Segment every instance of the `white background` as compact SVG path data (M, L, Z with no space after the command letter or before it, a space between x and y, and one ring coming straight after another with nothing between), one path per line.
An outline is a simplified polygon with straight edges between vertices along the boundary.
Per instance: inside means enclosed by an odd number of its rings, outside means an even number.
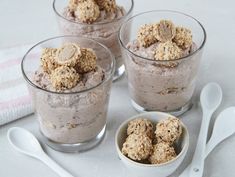
M235 105L235 47L234 43L235 39L235 4L233 0L135 0L135 14L144 11L158 9L168 9L181 11L189 14L195 17L205 26L208 36L206 44L199 74L194 107L191 111L182 116L182 120L188 127L190 131L190 148L186 158L181 166L173 176L176 177L186 166L191 160L201 120L201 110L197 103L199 91L203 85L211 81L217 82L222 86L224 93L223 103L216 114L214 115L212 123L220 111L229 106ZM111 97L107 128L108 128L107 134L100 146L90 151L80 154L67 154L54 151L45 146L46 152L59 163L77 177L82 177L86 176L93 177L126 177L130 176L122 163L117 156L114 145L114 135L117 128L121 122L130 116L136 114L136 111L131 107L128 94L126 79L122 78L121 80L113 84L113 88ZM0 48L24 44L32 44L53 36L58 35L57 26L52 8L52 0L0 0ZM13 126L18 126L23 127L31 131L40 138L36 121L36 117L33 115L10 124L0 127L0 177L56 177L56 174L49 169L43 164L31 158L22 155L14 151L7 142L6 135L7 129ZM232 136L217 147L209 156L206 160L204 177L231 177L235 176L235 136Z

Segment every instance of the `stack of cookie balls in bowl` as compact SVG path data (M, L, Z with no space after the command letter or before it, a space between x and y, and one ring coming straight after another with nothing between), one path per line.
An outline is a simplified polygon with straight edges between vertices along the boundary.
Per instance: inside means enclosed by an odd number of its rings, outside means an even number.
M189 142L189 138L188 131L186 127L181 120L167 113L155 112L146 113L140 114L129 119L121 124L117 131L115 140L118 154L123 163L132 171L141 176L145 175L150 176L165 177L173 173L179 166L183 160L185 156L188 149Z

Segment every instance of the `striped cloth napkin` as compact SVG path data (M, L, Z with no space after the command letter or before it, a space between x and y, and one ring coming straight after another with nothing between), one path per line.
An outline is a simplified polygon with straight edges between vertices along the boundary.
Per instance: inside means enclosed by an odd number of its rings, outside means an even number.
M24 55L31 46L27 45L19 46L0 50L0 125L2 125L23 117L30 114L34 111L29 93L25 82L22 75L20 65L22 59Z

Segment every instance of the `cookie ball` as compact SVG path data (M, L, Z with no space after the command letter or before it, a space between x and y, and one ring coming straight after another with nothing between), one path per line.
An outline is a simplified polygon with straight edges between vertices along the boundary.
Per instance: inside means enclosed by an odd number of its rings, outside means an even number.
M68 6L71 11L75 11L77 8L79 1L80 0L69 0L69 5Z
M41 59L41 65L43 69L44 72L49 73L49 74L59 66L56 62L55 57L56 59L56 55L57 49L51 48L45 48L42 50Z
M159 164L167 162L175 158L176 157L176 153L173 147L168 144L169 143L162 142L160 143L159 143L153 146L153 152L149 158L150 163L153 164Z
M76 68L77 72L82 74L85 73L92 71L96 68L96 65L97 57L95 53L92 49L86 48L82 48L81 51L82 54L76 66L75 65L75 70Z
M154 35L157 39L158 40L161 42L171 41L175 36L176 32L176 30L174 24L169 20L161 20L158 24L154 26Z
M159 44L156 49L155 54L154 56L155 60L174 60L182 57L183 56L183 52L182 49L177 46L176 43L175 43L171 41L168 41L164 43L159 43Z
M128 157L133 160L139 161L147 159L150 155L152 151L153 146L152 145L152 140L145 134L131 134L127 137L126 141L123 145L122 149L122 153Z
M153 124L147 119L142 118L138 118L138 119L131 120L128 124L127 133L127 135L134 134L132 133L137 134L145 134L152 139L153 137Z
M173 117L169 117L169 118L162 120L156 125L156 132L155 130L156 137L158 142L162 142L163 141L171 144L177 140L178 139L179 139L182 133L182 128L181 121L177 118Z
M74 43L67 43L62 46L62 47L57 50L56 55L56 59L55 57L56 62L58 65L62 65L70 67L73 67L78 63L79 59L82 55L81 50L78 44Z
M99 7L95 2L94 0L86 0L86 1L79 3L78 2L77 8L75 12L75 16L80 20L85 23L91 24L92 23L100 16L100 12Z
M157 42L157 40L155 36L154 35L154 25L151 24L149 25L146 24L140 28L137 35L137 39L140 45L146 48L153 44Z
M117 7L116 2L116 0L95 0L95 1L98 5L100 9L101 10L105 10L107 12L113 12L115 11Z
M180 48L185 49L186 49L192 46L193 41L192 40L192 34L191 30L188 29L183 27L176 27L176 34L174 38L173 39L173 40Z
M66 66L61 66L52 71L52 72L50 76L51 81L52 85L56 90L61 91L75 87L78 83L80 79L80 77L79 75L74 68L70 68Z

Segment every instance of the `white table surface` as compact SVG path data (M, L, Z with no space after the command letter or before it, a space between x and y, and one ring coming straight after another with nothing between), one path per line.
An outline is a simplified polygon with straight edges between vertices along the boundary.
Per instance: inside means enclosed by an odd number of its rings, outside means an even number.
M190 144L189 151L186 158L180 167L172 176L176 177L187 165L190 161L192 157L201 121L201 110L197 103L199 91L203 85L211 81L218 82L222 87L224 93L223 102L218 111L213 117L213 121L220 111L229 106L235 105L235 47L234 43L235 39L235 15L234 8L235 4L233 0L161 0L135 0L135 14L144 11L156 9L169 9L181 11L190 14L198 19L205 27L207 31L208 37L198 78L198 85L196 91L194 108L182 116L182 121L188 126L190 133ZM103 142L96 148L90 151L79 154L67 154L55 151L44 145L45 151L56 161L77 177L83 177L87 176L92 177L126 177L130 176L127 170L119 159L115 150L114 141L114 135L117 128L123 120L138 113L131 106L128 94L126 78L120 80L113 84L108 116L107 133ZM12 1L6 0L0 0L0 48L10 46L28 43L35 43L39 41L58 34L57 27L51 5L51 0L16 0ZM40 162L36 160L18 153L14 151L7 141L6 134L8 128L15 126L23 127L31 131L40 139L35 115L31 115L19 120L0 127L0 177L54 177L58 176L46 166ZM235 136L232 136L217 147L206 159L204 177L231 177L235 176Z

